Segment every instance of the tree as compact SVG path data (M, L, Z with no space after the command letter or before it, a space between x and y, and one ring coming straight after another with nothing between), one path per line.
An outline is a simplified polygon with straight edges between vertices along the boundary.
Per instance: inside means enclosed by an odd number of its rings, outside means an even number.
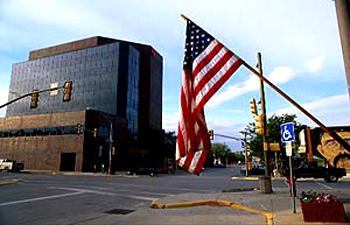
M280 125L287 122L293 122L295 127L295 130L298 130L301 126L301 124L296 121L297 116L293 114L294 115L283 114L282 116L278 116L274 114L274 115L267 119L267 134L266 141L271 142L280 142L281 138L280 129ZM239 133L246 134L247 140L247 142L250 146L250 152L252 156L256 156L262 159L263 159L263 140L262 136L255 133L255 124L253 123L249 123L244 130ZM284 150L283 152L282 150L280 155L285 156Z
M175 157L176 145L176 140L177 138L175 132L173 131L166 132L165 130L162 130L162 138L163 148L165 155L165 157L172 159L176 158Z
M213 143L211 149L211 154L213 155L213 159L219 160L223 163L225 163L228 158L229 154L231 151L229 147L227 145L219 143Z
M245 156L243 154L236 152L230 152L228 155L228 162L229 164L238 163L238 161L243 162L245 160Z

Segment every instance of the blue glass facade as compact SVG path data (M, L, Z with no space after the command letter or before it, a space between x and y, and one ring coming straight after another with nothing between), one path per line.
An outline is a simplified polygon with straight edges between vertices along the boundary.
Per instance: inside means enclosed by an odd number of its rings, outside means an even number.
M19 95L30 92L35 89L41 90L50 88L50 84L57 83L61 87L66 79L73 81L73 88L71 101L67 102L62 102L63 94L61 89L57 95L50 96L50 93L41 93L39 99L38 107L34 109L29 108L30 98L25 98L7 107L6 115L10 116L49 113L57 112L78 111L90 108L112 114L116 114L117 108L117 102L116 98L117 94L119 47L119 42L113 43L52 56L37 59L15 64L13 66L10 86L9 101Z
M31 97L22 99L8 106L6 116L15 116L64 112L82 111L88 109L104 112L122 118L126 119L129 132L136 135L143 133L147 134L150 129L161 130L162 108L162 58L151 46L101 37L95 37L32 51L28 61L17 63L13 65L10 85L9 100L36 90L43 90L55 86L62 87L66 80L72 81L72 91L71 100L63 103L63 92L62 88L55 94L47 92L40 94L37 108L30 108Z
M137 133L138 129L138 112L139 106L138 108L139 102L139 65L140 55L138 51L132 47L131 46L129 51L128 68L128 82L127 99L126 116L128 123L128 127L129 131L133 133Z

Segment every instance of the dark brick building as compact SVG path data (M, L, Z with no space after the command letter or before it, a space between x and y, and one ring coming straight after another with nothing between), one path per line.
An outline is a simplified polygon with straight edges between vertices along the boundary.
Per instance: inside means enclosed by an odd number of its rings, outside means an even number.
M56 86L60 87L67 79L73 82L72 100L68 102L62 102L62 91L41 93L39 97L38 108L30 109L30 98L26 98L8 106L6 114L6 118L0 119L0 158L6 157L25 161L25 167L31 169L93 171L102 163L106 165L109 152L108 138L110 122L113 126L113 147L112 166L116 169L124 167L138 155L146 156L153 153L148 142L155 142L149 138L150 131L156 133L161 132L162 112L162 58L152 46L101 37L94 37L29 52L29 61L17 63L13 65L10 85L9 100L37 89L41 90ZM76 135L76 127L78 123L85 125L84 135ZM92 136L95 129L100 135Z

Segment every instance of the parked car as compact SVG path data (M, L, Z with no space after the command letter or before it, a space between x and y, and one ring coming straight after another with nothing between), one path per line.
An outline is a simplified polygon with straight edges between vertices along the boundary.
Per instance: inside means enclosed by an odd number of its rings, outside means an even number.
M158 172L155 168L134 168L129 170L125 173L128 175L145 175L154 176L159 173Z
M24 169L24 164L21 162L17 162L13 160L5 159L0 159L0 171L1 171L5 170L9 172L19 172Z
M265 166L261 164L257 163L253 162L255 163L252 163L252 167L250 171L249 170L249 175L264 175L265 173ZM241 163L240 170L241 175L246 175L246 167L245 163Z
M335 167L329 168L324 167L321 167L317 168L299 168L294 171L293 171L295 175L296 178L305 177L323 178L326 182L337 182L340 177L346 176L346 170L343 168L333 168Z
M303 164L303 165L293 169L293 175L296 179L301 178L322 178L327 182L337 182L340 177L346 176L346 171L344 168L326 167L320 167L313 165L309 167L307 164ZM289 176L289 169L288 169L283 173L285 176Z

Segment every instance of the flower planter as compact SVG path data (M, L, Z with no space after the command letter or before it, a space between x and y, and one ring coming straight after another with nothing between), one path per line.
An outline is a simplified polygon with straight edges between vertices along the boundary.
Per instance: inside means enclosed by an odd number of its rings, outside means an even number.
M302 210L303 218L305 222L332 222L345 223L346 221L346 217L343 205L338 199L338 201L325 203L326 202L319 202L315 201L307 202L308 203L301 202L301 206Z

